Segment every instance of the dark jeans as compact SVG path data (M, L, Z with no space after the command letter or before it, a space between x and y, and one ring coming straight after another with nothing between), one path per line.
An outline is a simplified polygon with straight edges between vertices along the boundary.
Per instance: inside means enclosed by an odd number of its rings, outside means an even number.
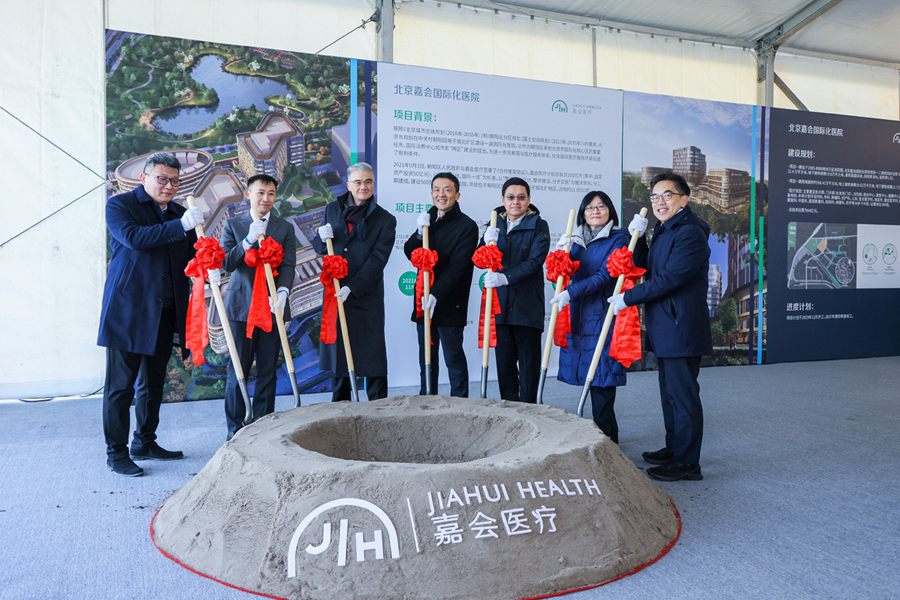
M592 386L590 389L593 419L598 428L614 442L618 443L618 427L614 409L614 405L616 394L616 387L596 387Z
M497 336L495 355L501 399L508 400L536 403L538 385L540 373L541 345L541 331L533 327L497 324L496 328Z
M431 388L433 394L437 394L438 387L439 367L438 349L442 347L450 383L450 395L456 397L468 397L469 391L469 378L467 362L463 346L463 337L464 327L436 327L432 325L431 370ZM416 323L418 339L420 374L420 395L424 395L426 391L425 381L424 344L424 324L421 320Z
M388 384L387 383L387 376L365 376L365 387L368 400L375 400L387 397ZM334 377L333 384L332 402L351 400L351 388L349 375L345 377Z
M103 404L103 429L109 457L123 457L128 455L128 433L130 426L130 408L135 396L134 387L139 373L143 374L142 393L137 396L135 404L136 427L132 447L142 447L155 441L167 365L171 355L175 326L175 307L173 305L162 309L154 355L150 356L137 354L113 348L107 348L107 360Z
M258 328L254 329L252 340L246 337L246 321L231 321L237 353L246 378L249 374L255 357L257 369L251 405L253 420L274 412L276 385L276 363L280 345L279 335L273 318L272 330L267 333ZM230 438L242 427L246 412L243 396L241 394L233 364L229 360L225 393L225 410L227 430Z
M666 447L673 452L673 462L679 464L699 464L699 459L703 433L703 414L699 391L698 377L699 373L700 357L681 357L677 358L657 358L660 394L666 432Z

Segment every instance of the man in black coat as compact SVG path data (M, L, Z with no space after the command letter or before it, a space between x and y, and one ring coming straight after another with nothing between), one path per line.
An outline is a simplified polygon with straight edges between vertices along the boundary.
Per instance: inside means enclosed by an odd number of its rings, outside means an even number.
M450 172L442 172L433 177L431 188L433 207L419 216L417 232L413 233L404 245L405 255L410 258L413 251L423 246L423 227L429 226L429 246L438 256L429 298L422 297L422 310L428 310L431 316L431 362L432 366L430 388L436 393L439 370L438 349L442 346L449 377L451 397L468 397L469 387L468 367L463 346L463 334L467 319L467 310L473 270L472 255L478 243L478 225L460 210L459 203L459 179ZM412 320L416 322L419 344L420 380L420 394L426 394L424 351L424 317L416 317L417 309L414 305Z
M251 212L228 219L221 235L221 244L226 254L223 265L225 270L231 272L224 299L225 307L232 329L237 352L244 373L249 373L255 357L257 367L252 405L253 420L275 411L276 363L281 344L274 313L281 312L286 323L290 322L291 315L287 300L295 277L296 253L296 240L291 223L270 213L276 201L277 181L269 175L259 174L249 178L244 196L250 200ZM274 239L283 247L284 255L281 265L275 268L277 275L275 279L277 298L268 298L267 286L263 285L272 315L268 332L256 326L249 338L246 333L249 310L255 289L256 269L246 265L245 256L251 248L258 249L260 235ZM231 438L242 427L246 412L233 364L229 361L225 395L227 439Z
M178 191L180 163L172 153L158 153L148 157L140 176L141 184L133 190L110 198L106 207L106 221L109 234L110 258L104 291L97 344L107 348L103 406L103 425L107 451L107 465L116 474L139 477L144 471L131 460L171 460L183 458L182 452L166 450L155 441L167 364L171 355L175 333L183 346L190 284L183 271L194 254L194 227L203 222L203 212L200 208L186 209L172 201ZM135 409L137 424L129 454L128 437L131 404L135 397L134 385L140 371L144 374L143 393L138 395Z
M318 229L318 238L311 241L319 254L327 254L326 239L332 239L334 253L344 257L348 263L348 276L340 281L356 375L365 376L367 397L371 400L387 397L387 360L385 338L384 288L383 273L395 240L396 218L378 205L374 196L375 183L373 167L361 162L350 166L347 171L348 192L326 206L324 222ZM336 343L327 347L322 365L323 369L334 371L332 401L350 400L351 389L342 337L339 330ZM330 289L325 293L335 293Z
M709 226L692 212L689 206L690 188L681 175L666 173L655 176L651 183L651 204L657 220L649 247L639 242L634 251L634 264L647 269L644 282L628 291L609 298L616 312L627 306L643 304L649 351L653 351L657 359L661 401L666 432L666 446L660 450L642 453L644 460L657 466L646 471L651 478L666 481L702 479L699 459L703 432L703 416L698 379L701 356L712 352L707 293L710 250L708 244ZM636 214L628 230L645 233L648 220Z
M544 326L544 284L543 265L549 250L550 241L549 226L541 217L538 208L531 204L529 184L521 178L512 177L503 184L501 197L504 205L497 208L499 219L497 228L488 227L484 235L484 243L495 241L502 253L502 271L487 273L484 278L484 286L496 288L502 312L496 316L497 343L495 353L501 399L536 403L541 354L541 336Z

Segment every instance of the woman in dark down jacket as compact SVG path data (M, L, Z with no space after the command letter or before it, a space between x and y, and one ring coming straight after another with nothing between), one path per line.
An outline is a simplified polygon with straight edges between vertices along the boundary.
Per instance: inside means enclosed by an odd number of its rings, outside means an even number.
M612 295L616 282L608 273L606 263L611 253L618 248L628 246L628 233L618 227L618 216L609 196L601 191L591 191L583 198L577 216L577 227L572 236L570 251L571 259L580 261L580 268L573 276L568 288L554 297L551 302L558 302L561 309L570 303L571 332L567 337L568 347L561 349L559 364L558 379L566 383L583 386L608 308L607 298ZM609 356L612 327L606 339L598 367L590 388L594 423L610 438L618 444L618 427L614 411L616 387L625 385L626 377L624 367ZM564 235L559 242L560 247L566 242Z

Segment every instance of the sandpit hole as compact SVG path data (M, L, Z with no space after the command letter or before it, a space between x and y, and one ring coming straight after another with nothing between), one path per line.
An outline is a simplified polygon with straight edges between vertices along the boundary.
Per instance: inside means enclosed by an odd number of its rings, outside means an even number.
M527 444L539 434L537 428L525 420L498 416L444 414L440 415L341 417L317 421L295 431L291 436L291 440L305 449L331 457L353 461L440 464L469 462L504 452Z

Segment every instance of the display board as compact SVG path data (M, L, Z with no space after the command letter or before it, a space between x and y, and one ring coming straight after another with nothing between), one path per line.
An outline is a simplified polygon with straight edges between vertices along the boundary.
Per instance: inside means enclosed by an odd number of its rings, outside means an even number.
M769 160L768 264L770 276L767 305L769 327L768 362L776 362L892 355L900 354L900 314L890 309L900 301L897 255L900 244L900 126L897 122L835 115L774 109L770 111Z

